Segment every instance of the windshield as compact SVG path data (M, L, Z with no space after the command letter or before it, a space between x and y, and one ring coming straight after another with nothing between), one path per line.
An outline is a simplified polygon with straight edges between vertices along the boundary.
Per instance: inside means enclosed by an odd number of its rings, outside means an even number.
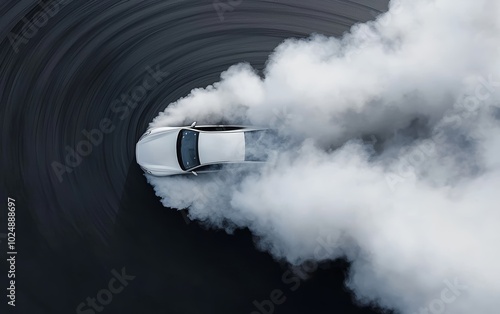
M198 154L198 132L191 130L181 130L178 137L177 144L177 153L180 165L183 170L188 170L192 168L200 165Z

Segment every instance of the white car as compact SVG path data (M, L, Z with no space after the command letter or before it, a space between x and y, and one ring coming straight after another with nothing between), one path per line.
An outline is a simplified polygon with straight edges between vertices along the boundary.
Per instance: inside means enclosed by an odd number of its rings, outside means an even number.
M197 126L195 121L190 127L161 127L148 130L139 140L136 146L136 158L138 163L146 173L157 176L167 176L191 173L195 175L199 173L210 172L221 170L225 164L238 164L261 163L266 161L265 143L264 139L268 139L269 129L245 126L225 125L211 125Z

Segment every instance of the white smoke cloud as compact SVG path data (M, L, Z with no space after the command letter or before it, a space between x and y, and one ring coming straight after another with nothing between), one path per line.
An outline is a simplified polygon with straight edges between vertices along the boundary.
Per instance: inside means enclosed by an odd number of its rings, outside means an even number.
M317 258L318 239L328 239L328 254L319 259L348 258L352 263L348 285L362 304L372 302L403 314L422 313L486 314L498 312L500 289L500 209L499 205L500 165L500 2L493 0L404 0L391 3L390 10L375 21L357 25L340 39L316 35L304 40L290 39L281 44L270 57L262 77L246 64L235 65L222 74L220 82L203 89L195 89L186 97L170 105L151 123L151 127L220 122L274 127L288 140L274 150L270 162L259 171L251 173L236 170L219 176L148 178L166 207L189 208L190 216L211 226L230 229L247 227L258 237L258 247L295 265ZM376 139L376 144L365 141L367 136Z

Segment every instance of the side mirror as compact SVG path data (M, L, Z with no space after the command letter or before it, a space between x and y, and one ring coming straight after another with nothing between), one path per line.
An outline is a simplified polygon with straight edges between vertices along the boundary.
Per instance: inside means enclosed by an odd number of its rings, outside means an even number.
M193 128L196 126L197 122L195 120L191 125L190 127Z
M192 174L196 176L198 176L197 172L193 171L191 171Z

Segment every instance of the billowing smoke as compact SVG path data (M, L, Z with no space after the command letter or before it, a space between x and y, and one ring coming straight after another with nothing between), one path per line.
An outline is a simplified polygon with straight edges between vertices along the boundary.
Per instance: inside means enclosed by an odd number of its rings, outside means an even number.
M500 138L500 4L497 0L404 0L391 3L390 10L374 21L357 25L340 39L316 35L304 40L290 39L281 44L270 57L263 73L258 73L246 64L235 65L222 74L220 82L203 89L195 89L187 96L172 104L151 123L151 127L178 125L224 123L266 126L278 130L280 140L268 146L270 158L266 165L254 171L233 170L217 176L147 177L166 207L189 208L190 217L210 226L227 229L248 228L256 235L258 247L295 265L311 260L327 260L342 257L353 262L347 285L362 303L372 302L400 313L497 314L500 307Z

